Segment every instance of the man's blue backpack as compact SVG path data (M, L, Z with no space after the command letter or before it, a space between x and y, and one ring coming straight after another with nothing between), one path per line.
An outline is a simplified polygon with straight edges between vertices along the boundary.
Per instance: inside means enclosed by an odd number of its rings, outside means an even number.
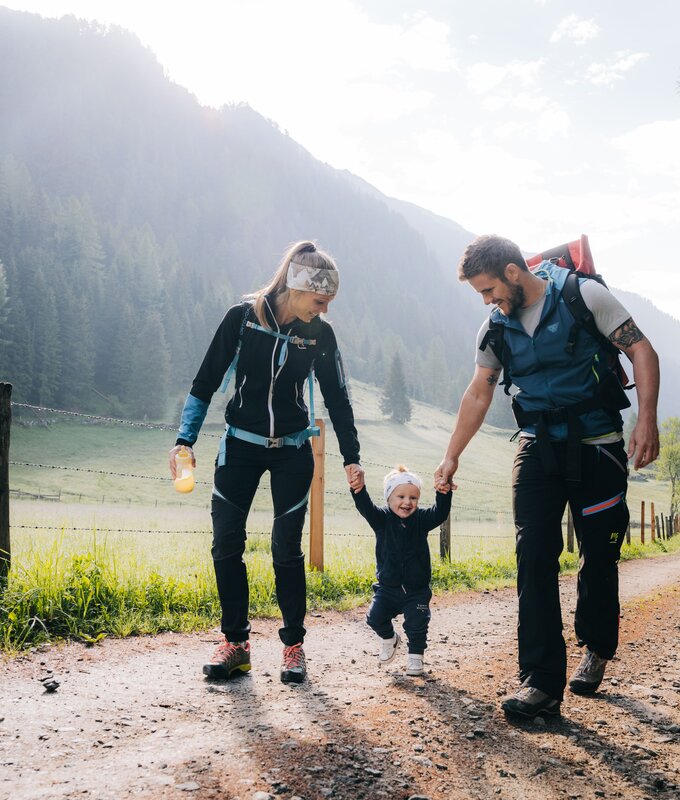
M621 388L632 389L635 384L631 384L620 360L621 351L612 344L610 340L599 331L592 314L586 305L581 294L579 283L580 278L595 280L608 289L602 276L596 272L587 236L582 234L580 239L550 249L529 258L526 262L530 269L536 268L547 259L557 266L570 270L561 295L575 320L566 345L567 352L573 352L577 331L580 326L600 343L602 347L609 356L611 369L617 377ZM489 328L480 345L480 349L485 350L488 345L503 366L503 378L501 382L507 395L513 382L507 368L509 362L509 352L505 346L504 337L505 326L490 320ZM617 402L623 403L618 408L625 408L631 405L622 391Z

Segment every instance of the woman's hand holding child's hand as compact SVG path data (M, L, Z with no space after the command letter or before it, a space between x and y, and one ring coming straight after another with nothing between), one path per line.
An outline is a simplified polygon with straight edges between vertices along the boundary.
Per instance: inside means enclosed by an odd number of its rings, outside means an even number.
M364 488L365 484L364 475L364 470L362 466L358 464L350 464L345 467L348 483L351 489L355 492L357 492Z

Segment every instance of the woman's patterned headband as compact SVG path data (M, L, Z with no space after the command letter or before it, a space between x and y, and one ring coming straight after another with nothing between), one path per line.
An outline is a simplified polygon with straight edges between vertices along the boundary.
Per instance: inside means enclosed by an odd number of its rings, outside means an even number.
M288 268L286 285L290 289L295 289L301 291L307 291L329 296L333 296L337 294L339 286L339 274L337 270L308 267L297 262L291 261Z

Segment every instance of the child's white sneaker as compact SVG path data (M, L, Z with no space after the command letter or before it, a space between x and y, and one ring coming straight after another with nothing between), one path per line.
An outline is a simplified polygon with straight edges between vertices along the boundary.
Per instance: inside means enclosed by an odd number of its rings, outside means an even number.
M395 632L394 636L389 639L383 639L381 649L379 655L379 665L381 666L386 665L394 659L400 640L399 635Z
M423 659L423 654L416 654L408 653L407 662L406 674L410 676L419 676L424 674Z

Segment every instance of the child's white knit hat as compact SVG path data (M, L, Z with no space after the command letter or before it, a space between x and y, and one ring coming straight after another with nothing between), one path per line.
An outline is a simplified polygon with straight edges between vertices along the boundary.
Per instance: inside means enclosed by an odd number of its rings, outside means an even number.
M416 486L419 490L422 489L422 480L417 474L408 470L402 465L399 466L386 475L384 479L384 496L386 501L397 486L405 484L410 484Z

